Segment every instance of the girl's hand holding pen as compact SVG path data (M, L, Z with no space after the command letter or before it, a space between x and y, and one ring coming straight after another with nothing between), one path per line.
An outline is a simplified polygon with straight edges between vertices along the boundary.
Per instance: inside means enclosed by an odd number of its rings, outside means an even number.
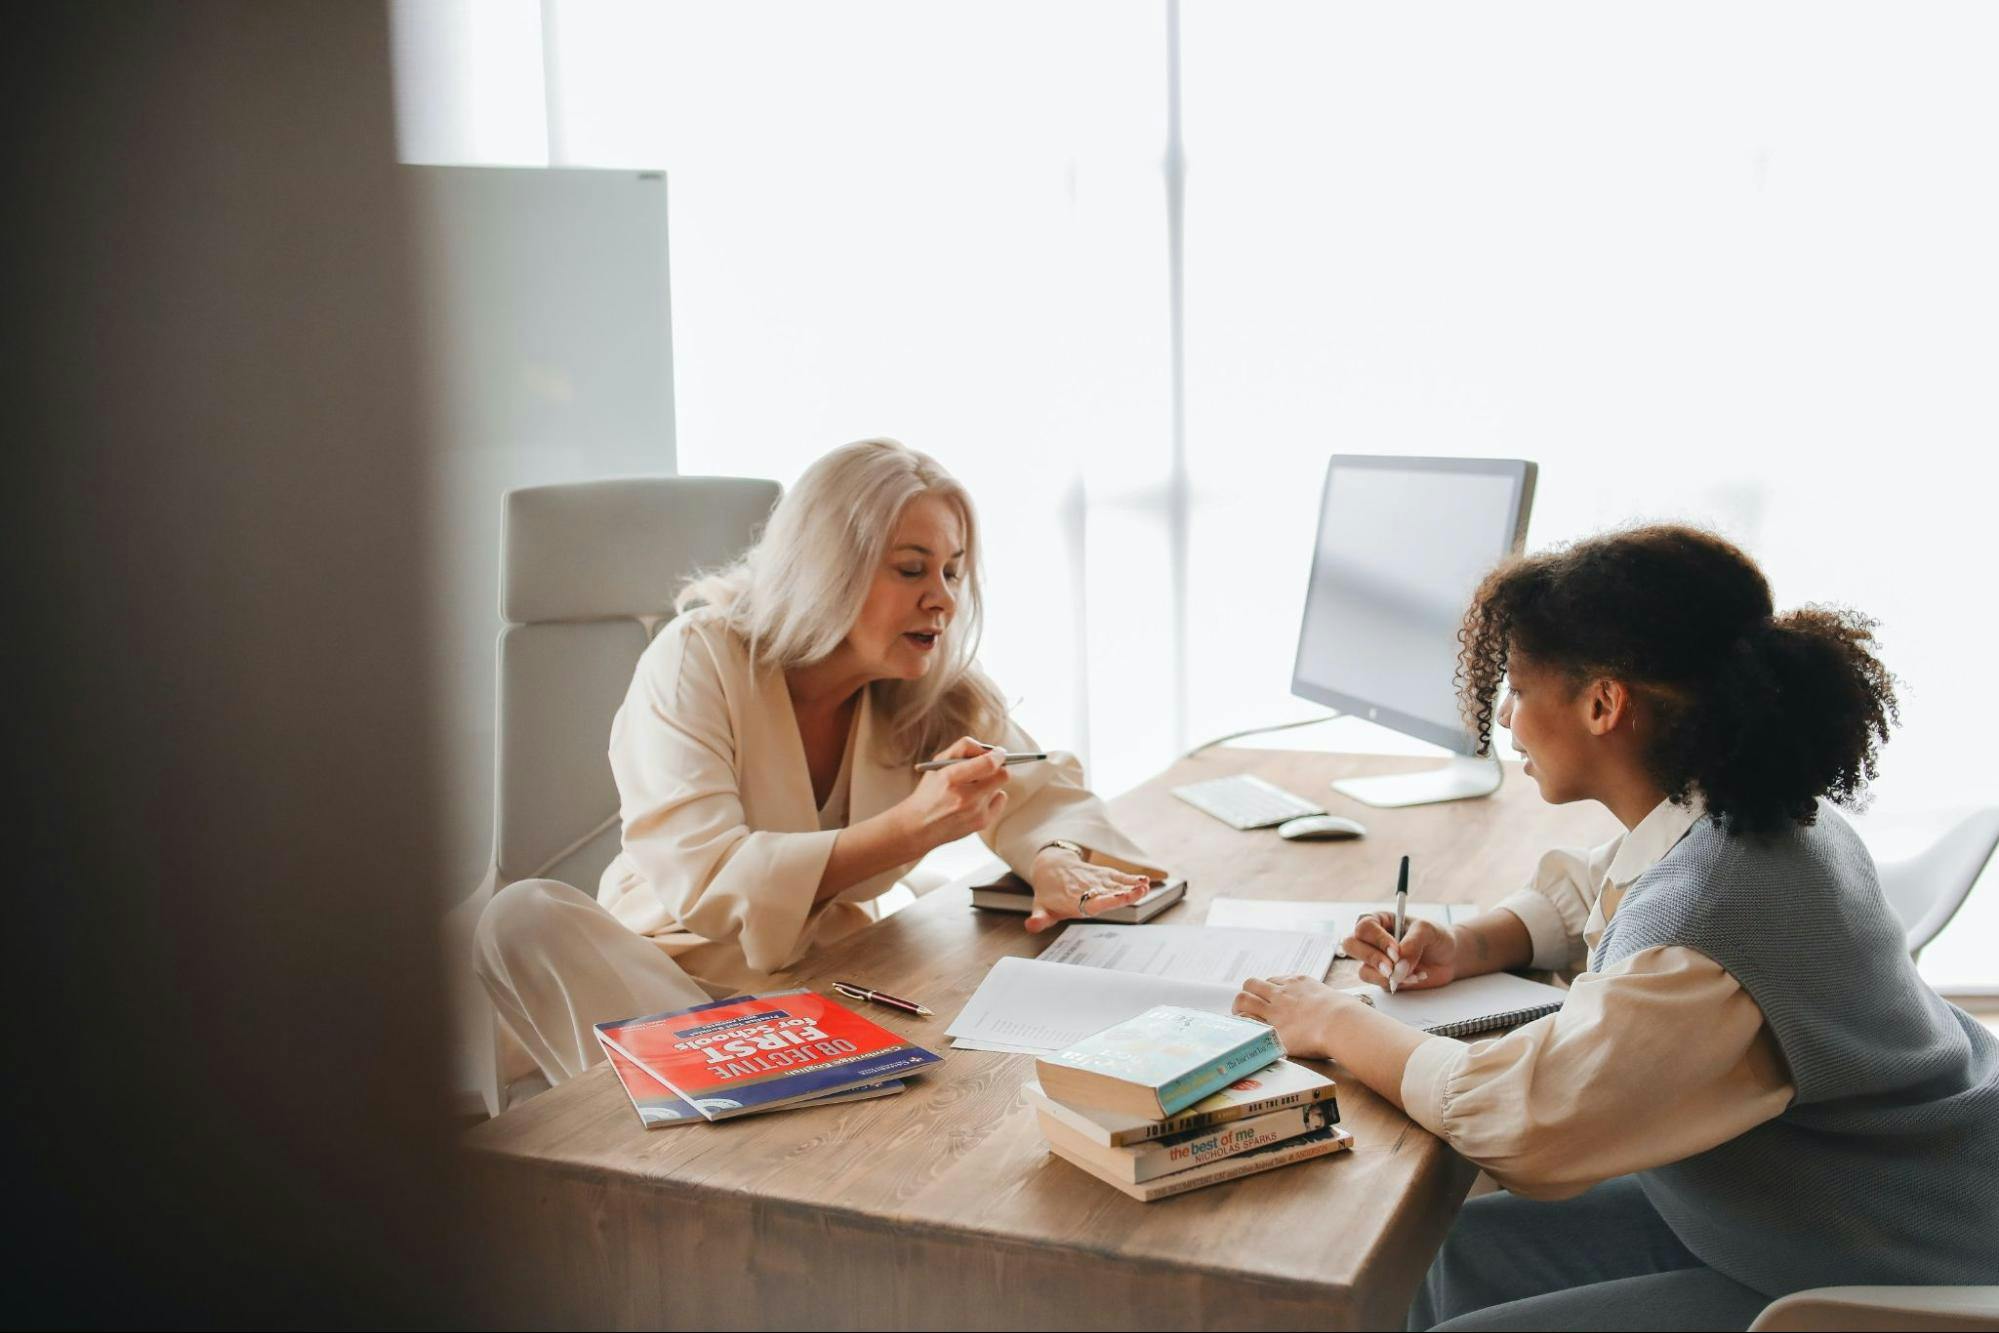
M1454 933L1421 919L1410 921L1399 944L1393 937L1393 913L1379 912L1360 917L1351 933L1342 943L1342 951L1362 964L1360 979L1387 989L1393 976L1397 989L1429 989L1444 985L1455 978L1458 942Z

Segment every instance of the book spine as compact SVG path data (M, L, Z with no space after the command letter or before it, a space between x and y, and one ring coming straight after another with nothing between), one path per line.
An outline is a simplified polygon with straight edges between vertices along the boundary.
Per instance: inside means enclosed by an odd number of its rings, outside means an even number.
M1335 1129L1327 1138L1302 1143L1295 1148L1248 1155L1239 1160L1225 1159L1206 1168L1181 1172L1127 1188L1126 1192L1144 1202L1148 1202L1337 1152L1350 1146L1351 1137Z
M1031 898L1023 895L993 893L989 894L974 890L972 897L972 905L978 909L1026 914L1031 913L1033 905Z
M767 1094L754 1104L722 1108L716 1106L712 1094L704 1098L674 1082L665 1074L646 1062L620 1040L600 1034L600 1038L659 1081L677 1098L697 1111L703 1119L713 1122L770 1109L774 1109L825 1094L808 1089L771 1095L773 1085L764 1085L760 1090Z
M1170 1116L1234 1082L1244 1074L1261 1068L1283 1057L1284 1051L1273 1030L1267 1030L1224 1057L1217 1066L1205 1067L1171 1080L1159 1088L1158 1096L1162 1115Z
M718 1118L714 1113L703 1107L671 1082L659 1071L647 1063L625 1045L622 1040L609 1034L606 1029L617 1030L618 1025L612 1024L598 1025L598 1038L608 1053L614 1051L661 1085L675 1098L695 1111L705 1120L713 1121Z
M1222 1108L1213 1112L1193 1113L1110 1132L1108 1146L1129 1146L1196 1130L1223 1125L1242 1119L1332 1099L1336 1096L1336 1088L1330 1084L1286 1094L1263 1101Z
M1133 1166L1134 1183L1141 1183L1252 1151L1327 1127L1331 1108L1321 1104L1298 1111L1279 1112L1222 1127L1201 1136L1176 1143L1135 1150Z

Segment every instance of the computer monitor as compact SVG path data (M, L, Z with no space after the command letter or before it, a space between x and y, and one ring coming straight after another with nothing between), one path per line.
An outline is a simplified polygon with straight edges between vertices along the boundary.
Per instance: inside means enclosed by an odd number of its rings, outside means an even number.
M1292 684L1293 693L1452 750L1457 756L1440 770L1336 782L1334 788L1374 806L1401 806L1487 795L1499 786L1501 769L1495 757L1474 758L1478 740L1460 716L1455 680L1460 622L1478 583L1498 562L1522 550L1536 479L1535 463L1512 460L1335 455L1327 467L1310 582L1301 623Z

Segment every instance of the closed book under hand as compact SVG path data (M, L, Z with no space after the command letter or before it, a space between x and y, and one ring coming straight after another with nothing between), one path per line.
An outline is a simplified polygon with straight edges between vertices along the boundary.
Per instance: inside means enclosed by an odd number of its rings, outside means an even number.
M1037 1060L1037 1073L1042 1090L1057 1101L1126 1112L1152 1119L1165 1119L1285 1054L1273 1028L1251 1020L1207 1011L1168 1005L1155 1007L1093 1035L1064 1050Z
M1091 921L1119 924L1142 924L1183 900L1188 885L1184 878L1162 879L1153 875L1153 888L1135 902L1117 908L1092 914ZM1017 875L1009 874L993 883L973 886L970 897L974 908L1028 914L1034 909L1033 888Z

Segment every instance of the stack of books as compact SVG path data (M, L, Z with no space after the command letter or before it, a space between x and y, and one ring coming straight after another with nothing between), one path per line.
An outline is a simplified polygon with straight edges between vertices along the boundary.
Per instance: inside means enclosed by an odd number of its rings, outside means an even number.
M643 1125L649 1129L889 1095L903 1091L903 1079L939 1062L941 1057L831 1000L805 989L713 1001L702 1005L596 1025L596 1035Z
M1271 1027L1248 1020L1175 1006L1159 1006L1037 1062L1038 1083L1025 1089L1053 1154L1143 1202L1339 1152L1352 1144L1351 1134L1340 1128L1333 1080L1286 1059Z

